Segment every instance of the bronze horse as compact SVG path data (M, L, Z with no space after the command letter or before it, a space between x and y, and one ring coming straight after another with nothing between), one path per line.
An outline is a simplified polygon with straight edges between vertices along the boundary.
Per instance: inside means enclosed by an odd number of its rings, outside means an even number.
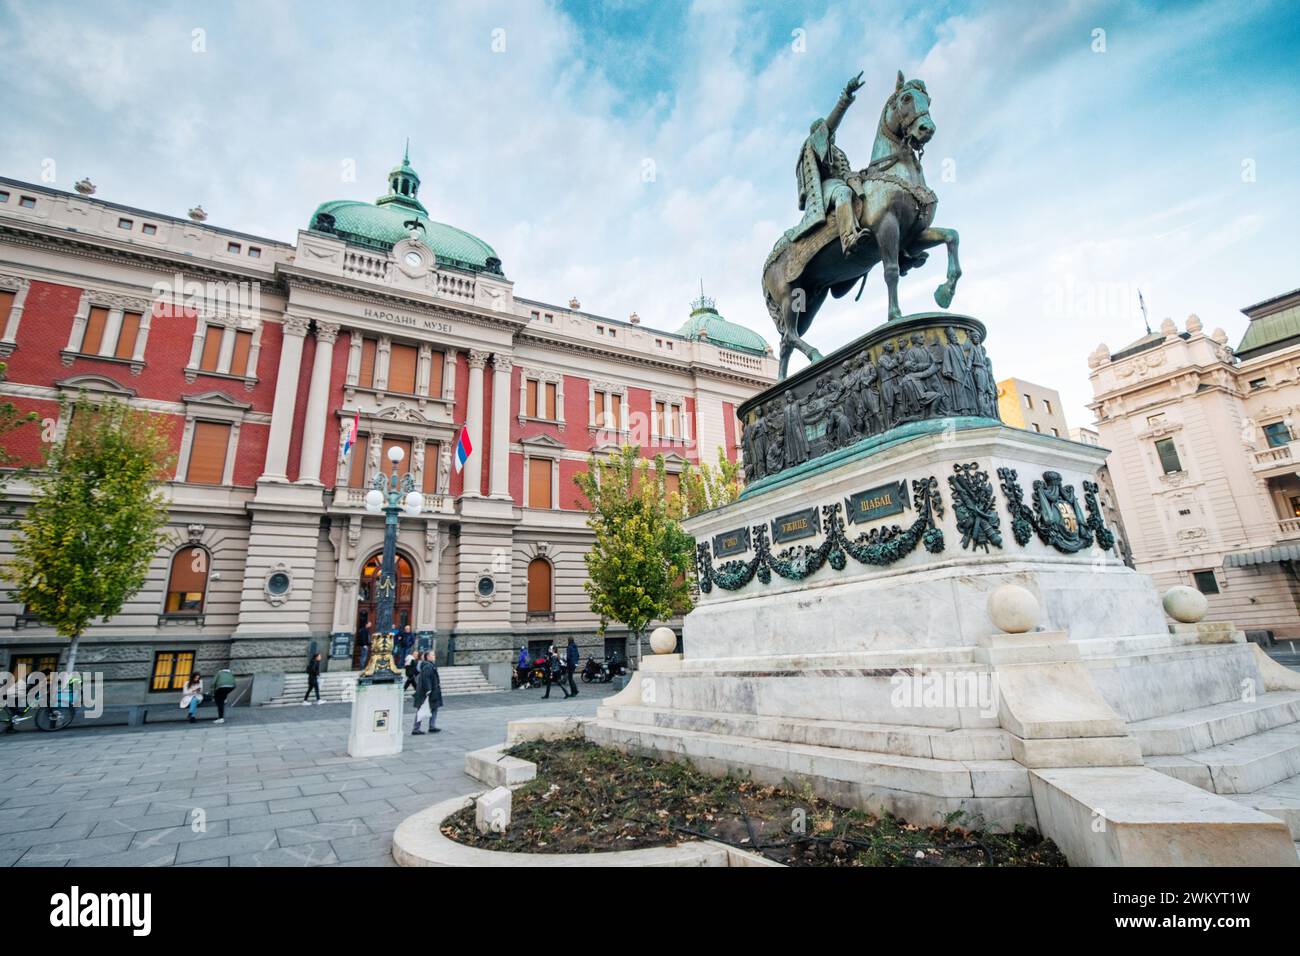
M927 249L944 243L948 254L947 278L933 293L941 309L950 305L960 273L957 231L932 225L938 197L926 186L920 160L925 147L936 131L929 114L930 98L921 80L905 80L900 70L895 88L882 110L869 166L850 179L857 222L869 233L846 255L842 250L832 223L803 239L792 241L788 234L780 239L765 263L762 280L766 303L780 336L779 378L785 379L791 352L797 347L815 364L823 356L802 338L828 294L841 298L878 263L882 263L889 299L888 320L901 319L897 293L898 277L927 260ZM809 256L809 244L820 247ZM801 250L808 260L800 267Z

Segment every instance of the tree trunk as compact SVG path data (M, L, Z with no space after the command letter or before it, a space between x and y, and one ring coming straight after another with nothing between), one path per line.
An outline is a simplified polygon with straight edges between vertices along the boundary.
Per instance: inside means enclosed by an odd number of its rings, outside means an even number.
M71 637L68 649L66 663L64 669L65 673L71 673L75 670L76 658L79 647L80 635L76 634Z

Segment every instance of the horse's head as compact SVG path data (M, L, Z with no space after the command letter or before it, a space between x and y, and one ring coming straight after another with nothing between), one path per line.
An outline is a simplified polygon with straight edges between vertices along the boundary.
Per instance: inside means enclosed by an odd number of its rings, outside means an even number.
M881 127L893 139L921 153L937 129L929 114L930 99L924 83L920 79L904 80L903 72L899 71L895 90L885 105L882 115Z

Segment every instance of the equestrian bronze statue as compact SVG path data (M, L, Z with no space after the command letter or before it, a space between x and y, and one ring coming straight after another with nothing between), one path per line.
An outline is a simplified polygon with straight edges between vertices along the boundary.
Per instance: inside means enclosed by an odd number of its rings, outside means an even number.
M763 271L764 296L780 338L779 378L786 378L790 355L796 347L815 363L823 356L802 338L828 293L839 299L878 263L882 264L888 292L888 320L901 319L897 293L898 278L927 260L925 250L943 243L948 251L947 278L933 293L941 309L950 306L960 272L957 231L932 225L938 197L926 185L921 166L922 152L936 131L929 113L930 99L922 80L905 80L900 70L895 88L882 110L869 166L856 172L835 142L836 129L863 84L860 73L847 83L830 115L814 122L802 147L796 170L803 221L782 236L767 259Z

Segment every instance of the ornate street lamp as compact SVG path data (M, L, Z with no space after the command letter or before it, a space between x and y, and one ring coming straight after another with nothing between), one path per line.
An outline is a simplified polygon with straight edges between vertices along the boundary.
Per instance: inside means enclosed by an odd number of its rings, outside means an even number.
M395 681L400 674L393 660L393 645L391 635L396 593L396 544L399 514L404 510L408 516L420 516L424 502L423 495L415 489L414 477L408 472L399 478L398 467L404 456L402 448L393 445L387 452L392 466L391 475L376 474L364 501L367 511L377 514L381 512L386 515L383 555L377 587L378 591L377 619L372 640L372 652L360 679L370 681Z

